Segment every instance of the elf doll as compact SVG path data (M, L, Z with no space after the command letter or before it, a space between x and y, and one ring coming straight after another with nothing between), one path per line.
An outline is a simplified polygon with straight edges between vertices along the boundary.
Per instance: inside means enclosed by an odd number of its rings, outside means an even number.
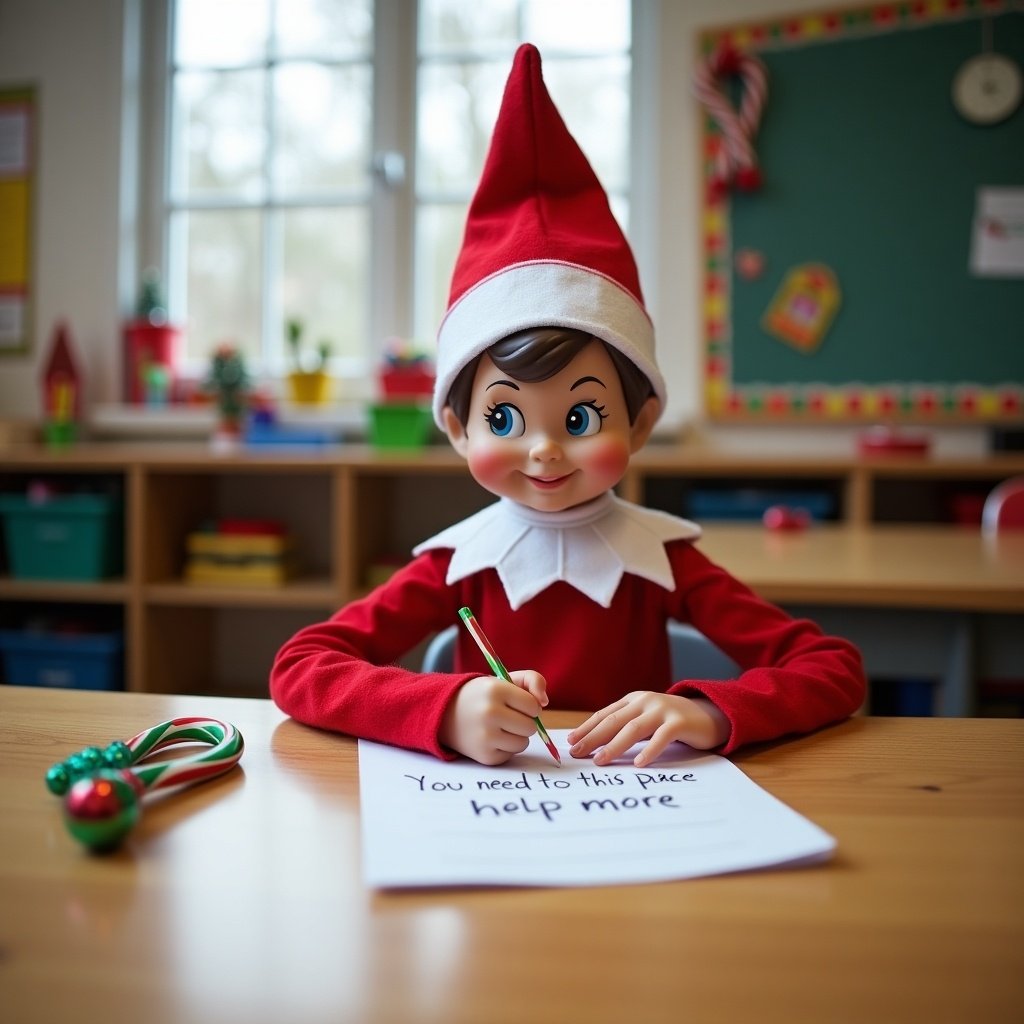
M598 180L546 92L538 51L527 43L516 54L453 276L449 307L439 331L433 415L478 482L500 500L416 547L412 561L375 591L293 636L279 651L270 676L271 695L284 711L306 724L450 757L462 754L484 764L499 764L525 749L543 707L593 712L569 737L571 755L608 764L635 744L647 740L634 763L643 767L674 740L727 754L745 744L808 731L851 715L862 703L866 682L856 648L764 601L700 552L698 525L625 502L613 494L633 454L647 441L666 400L634 259ZM460 630L451 674L400 669L394 662L427 637L455 623L462 606L471 607L512 673L510 683L492 675L468 632ZM672 679L666 625L670 619L692 624L738 663L743 671L733 680Z

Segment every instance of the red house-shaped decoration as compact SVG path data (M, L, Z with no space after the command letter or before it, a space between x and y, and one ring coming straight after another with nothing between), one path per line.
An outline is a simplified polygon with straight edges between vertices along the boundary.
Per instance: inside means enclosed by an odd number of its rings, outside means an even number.
M50 353L43 371L43 403L44 417L47 421L59 423L76 421L81 413L82 378L72 352L71 335L66 323L60 322L53 334Z

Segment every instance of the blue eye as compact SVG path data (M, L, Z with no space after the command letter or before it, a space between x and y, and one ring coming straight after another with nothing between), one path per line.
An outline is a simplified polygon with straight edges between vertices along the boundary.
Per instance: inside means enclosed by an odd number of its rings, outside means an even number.
M500 437L521 437L525 432L525 421L521 412L516 406L509 403L501 403L490 408L484 416L487 421L492 433Z
M572 407L566 417L566 429L571 436L580 437L593 435L600 432L603 418L600 408L588 403L580 403Z

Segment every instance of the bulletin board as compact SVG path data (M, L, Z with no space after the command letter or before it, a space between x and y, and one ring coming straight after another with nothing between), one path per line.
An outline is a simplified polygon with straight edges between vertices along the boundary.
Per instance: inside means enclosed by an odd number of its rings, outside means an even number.
M30 348L33 288L32 275L32 221L35 163L35 144L37 111L35 90L30 87L0 89L0 354L24 354Z
M760 185L716 187L724 131L705 106L702 129L704 286L702 295L706 410L717 421L1018 423L1024 420L1024 273L980 276L971 270L971 250L976 238L980 190L1024 188L1024 105L1000 123L980 127L959 116L950 93L957 70L990 40L993 49L1024 65L1024 13L1014 0L923 0L833 11L707 31L698 39L701 68L723 47L758 58L767 75L766 96L754 140ZM778 336L774 317L798 300L802 286L819 289L817 334ZM750 83L734 73L721 89L738 113Z

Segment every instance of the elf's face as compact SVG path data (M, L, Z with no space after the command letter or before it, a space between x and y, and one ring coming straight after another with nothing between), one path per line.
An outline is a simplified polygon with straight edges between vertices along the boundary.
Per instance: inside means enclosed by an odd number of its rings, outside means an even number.
M486 490L541 511L559 511L587 502L615 486L625 474L631 454L643 446L657 417L657 399L649 399L631 426L616 367L602 344L592 341L559 373L539 383L523 383L506 376L485 354L476 371L467 425L463 428L450 409L445 409L446 430L454 447L467 461L472 475Z

